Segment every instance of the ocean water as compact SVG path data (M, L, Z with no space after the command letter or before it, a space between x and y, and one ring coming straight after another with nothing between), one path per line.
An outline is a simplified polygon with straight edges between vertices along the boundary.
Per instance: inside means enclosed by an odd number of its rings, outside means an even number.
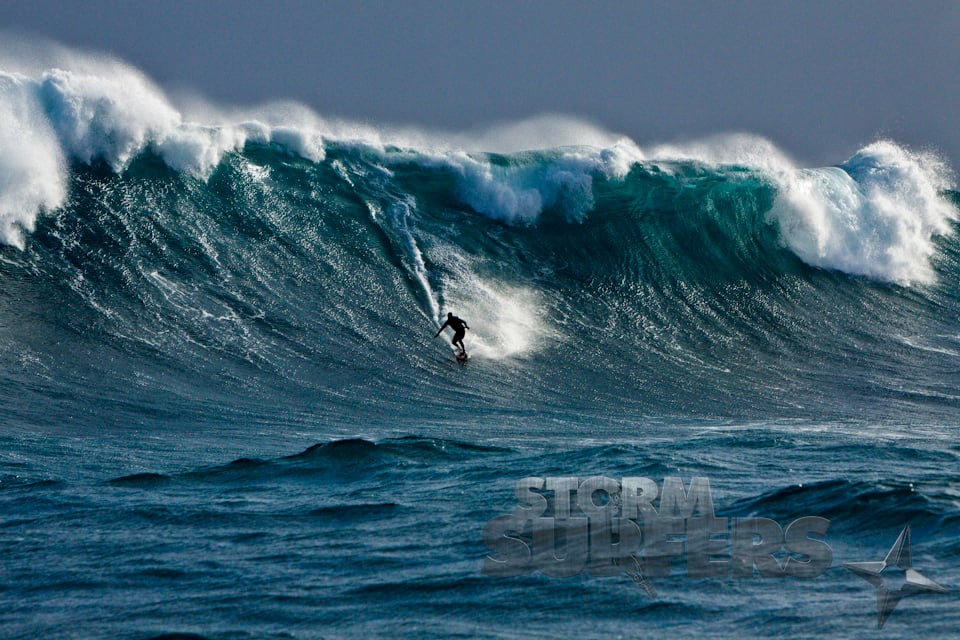
M878 139L828 167L804 167L767 140L745 134L650 148L570 118L546 117L461 135L330 121L294 104L244 110L176 104L140 73L124 64L59 52L56 64L3 59L0 80L0 632L3 638L699 637L960 637L960 247L955 173L937 154ZM462 366L436 330L448 310L467 320L470 360ZM697 517L721 517L709 554L714 574L698 575ZM873 584L842 564L886 559L890 565ZM825 520L829 528L790 540L788 525L809 515ZM653 511L630 515L638 477ZM569 515L556 489L558 478L575 478ZM655 523L672 515L679 529L660 539ZM678 478L684 488L677 514L666 499ZM908 525L906 552L887 555ZM515 575L494 575L496 563L515 562ZM920 588L908 567L940 586ZM792 575L790 567L818 566L814 575ZM588 542L572 527L589 522ZM610 540L595 537L617 522Z

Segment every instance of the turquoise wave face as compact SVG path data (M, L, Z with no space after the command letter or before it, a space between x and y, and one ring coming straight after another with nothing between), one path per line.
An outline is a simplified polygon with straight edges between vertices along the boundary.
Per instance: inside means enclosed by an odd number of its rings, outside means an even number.
M616 170L602 151L574 148L509 155L424 154L401 149L329 144L319 162L296 156L279 146L248 144L244 152L228 154L206 180L171 169L159 155L143 154L119 173L98 162L72 165L67 204L39 220L22 249L3 248L0 283L5 398L25 421L48 420L52 398L93 397L98 411L75 419L107 423L316 420L440 421L456 417L534 414L562 419L577 415L909 420L918 414L933 422L956 414L960 348L956 284L958 246L952 236L955 194L930 189L905 153L882 145L839 167L787 175L771 169L689 160L632 162ZM447 339L432 337L448 310L467 320L468 365L456 364ZM888 196L892 193L929 207L912 220Z

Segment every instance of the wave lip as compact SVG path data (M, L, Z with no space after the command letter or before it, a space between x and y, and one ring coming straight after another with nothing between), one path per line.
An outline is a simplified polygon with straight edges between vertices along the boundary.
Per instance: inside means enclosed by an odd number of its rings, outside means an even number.
M936 249L934 237L951 233L950 222L957 219L957 211L942 193L951 186L948 165L931 153L914 152L889 141L880 141L863 148L838 167L795 171L780 179L780 194L769 217L778 223L785 243L805 262L813 266L898 284L929 283L935 279L930 260Z
M746 134L714 136L698 142L654 147L650 156L658 162L701 163L714 166L739 166L756 171L777 187L777 197L766 219L780 228L783 243L808 265L897 284L930 283L934 276L929 260L935 252L935 237L951 234L950 222L957 220L957 210L943 194L953 186L952 171L945 161L932 152L911 150L888 140L877 141L864 147L838 166L808 169L802 168L766 139Z

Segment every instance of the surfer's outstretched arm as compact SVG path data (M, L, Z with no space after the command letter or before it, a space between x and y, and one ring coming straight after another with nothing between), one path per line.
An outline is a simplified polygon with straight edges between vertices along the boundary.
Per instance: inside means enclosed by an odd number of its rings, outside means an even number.
M447 327L448 326L448 322L445 322L439 329L437 333L436 332L435 337L437 337L442 333L443 329Z

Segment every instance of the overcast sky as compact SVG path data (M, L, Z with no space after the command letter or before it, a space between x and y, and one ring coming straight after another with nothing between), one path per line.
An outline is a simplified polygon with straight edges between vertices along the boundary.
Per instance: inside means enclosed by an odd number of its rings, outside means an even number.
M322 114L378 123L414 124L429 128L464 129L546 113L572 114L631 137L641 145L741 130L761 134L808 165L840 163L864 144L883 136L917 147L934 146L948 155L955 169L960 165L960 2L812 2L808 1L706 2L455 2L324 2L20 1L0 0L0 29L48 38L67 46L110 53L134 65L171 92L192 91L218 103L248 105L286 98L306 103Z

